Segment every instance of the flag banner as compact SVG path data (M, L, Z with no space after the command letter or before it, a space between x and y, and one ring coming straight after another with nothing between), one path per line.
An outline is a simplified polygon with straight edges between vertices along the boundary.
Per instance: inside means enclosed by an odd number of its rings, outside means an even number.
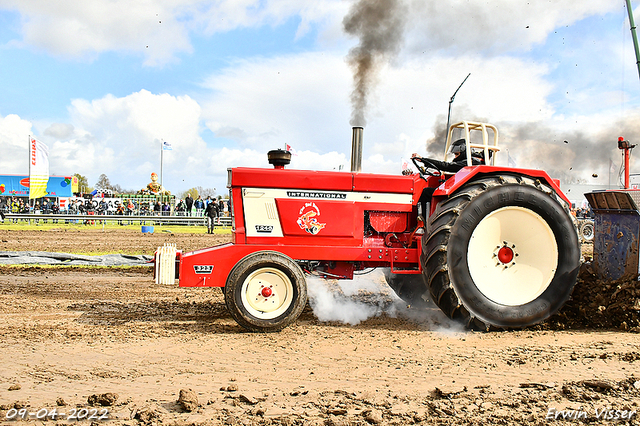
M49 158L48 147L43 143L31 137L30 142L30 156L29 179L29 199L34 199L43 197L47 195L47 186L49 178Z
M291 155L296 156L297 156L297 154L295 150L291 147L291 145L285 143L285 150L291 153Z
M165 141L163 141L163 150L172 150L172 147L170 143Z
M0 175L0 197L9 196L27 197L29 195L30 179L28 175ZM78 192L76 191L72 191L72 176L49 176L46 197L68 197L72 196L72 192Z
M516 161L511 157L509 153L507 153L508 157L508 166L511 167L516 168L517 166Z
M401 174L407 176L405 175L410 175L414 173L414 171L412 167L411 166L410 161L405 158L401 158L402 163L401 170Z

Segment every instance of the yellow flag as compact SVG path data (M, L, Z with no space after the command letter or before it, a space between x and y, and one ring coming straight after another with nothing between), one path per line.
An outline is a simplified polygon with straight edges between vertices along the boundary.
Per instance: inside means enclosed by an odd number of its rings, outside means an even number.
M47 185L49 177L49 170L48 147L43 143L34 138L30 138L30 156L29 179L29 199L34 199L43 197L47 195Z

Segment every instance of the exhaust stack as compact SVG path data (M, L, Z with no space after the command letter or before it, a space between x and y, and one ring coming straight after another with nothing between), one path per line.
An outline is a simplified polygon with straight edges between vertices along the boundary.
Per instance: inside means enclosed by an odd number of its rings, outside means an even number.
M361 170L362 157L363 141L363 127L352 127L352 139L351 162L351 172L360 172Z

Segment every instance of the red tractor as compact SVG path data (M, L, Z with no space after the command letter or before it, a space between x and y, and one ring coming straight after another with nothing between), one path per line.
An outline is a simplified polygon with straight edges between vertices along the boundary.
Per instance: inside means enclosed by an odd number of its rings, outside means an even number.
M307 304L306 273L332 279L352 279L355 272L370 268L386 268L386 280L401 299L419 309L429 297L450 317L473 329L523 327L543 321L560 309L570 296L580 268L580 247L574 220L569 210L570 202L560 190L558 181L551 179L544 171L498 167L494 165L499 142L496 127L483 123L461 122L450 127L445 148L445 161L453 147L462 145L467 156L457 172L446 171L442 161L413 158L420 173L399 176L351 172L331 172L285 169L291 154L280 150L269 152L273 169L231 168L228 175L233 223L233 243L176 255L179 285L185 287L223 287L227 309L239 324L252 331L277 331L294 322Z

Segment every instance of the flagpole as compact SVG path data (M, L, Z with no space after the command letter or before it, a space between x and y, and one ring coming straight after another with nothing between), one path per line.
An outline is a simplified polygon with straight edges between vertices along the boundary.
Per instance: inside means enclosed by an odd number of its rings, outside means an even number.
M29 168L28 166L29 186L29 195L27 205L29 206L30 202L31 204L31 199L30 195L31 191L31 137L32 136L28 135L28 162Z
M163 152L164 150L163 141L161 138L161 145L160 143L161 151L161 159L160 178L160 186L162 189L163 183Z

